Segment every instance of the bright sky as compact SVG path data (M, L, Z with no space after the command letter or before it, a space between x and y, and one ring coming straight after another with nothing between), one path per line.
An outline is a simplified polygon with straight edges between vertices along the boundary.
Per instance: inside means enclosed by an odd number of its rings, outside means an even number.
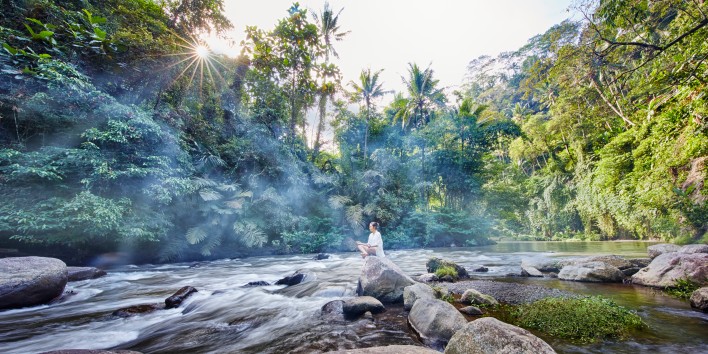
M529 38L543 32L572 15L567 10L572 0L443 0L433 1L411 0L330 0L330 7L336 11L344 7L339 19L340 29L352 31L342 40L334 45L341 59L335 60L343 74L343 83L357 79L362 69L370 66L373 70L384 69L381 78L384 83L384 89L400 91L404 88L401 77L406 75L408 62L413 62L424 68L430 64L441 86L455 89L462 83L468 62L482 55L495 56L501 52L515 50L524 45ZM213 51L235 55L240 52L239 43L245 38L244 29L246 25L254 25L265 30L272 30L278 20L288 15L287 10L294 2L289 0L225 0L225 12L235 28L228 34L236 45L229 49L227 40L208 40ZM300 0L300 7L307 9L309 14L321 11L325 0Z

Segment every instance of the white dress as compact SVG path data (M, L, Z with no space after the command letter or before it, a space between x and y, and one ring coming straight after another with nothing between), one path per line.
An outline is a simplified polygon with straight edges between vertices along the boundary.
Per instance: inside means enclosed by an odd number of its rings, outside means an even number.
M381 234L377 231L373 233L370 233L367 243L372 246L377 246L376 249L376 256L381 257L385 257L385 256Z

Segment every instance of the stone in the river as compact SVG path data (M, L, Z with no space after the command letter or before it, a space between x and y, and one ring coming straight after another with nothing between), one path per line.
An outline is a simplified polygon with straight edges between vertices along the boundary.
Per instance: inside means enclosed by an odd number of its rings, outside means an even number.
M85 280L98 278L107 275L106 271L93 267L67 267L68 277L69 282Z
M247 288L245 287L254 287L263 286L267 286L272 285L268 282L264 281L252 281L241 287Z
M357 289L357 295L362 296L372 296L384 303L395 303L403 301L403 291L405 287L416 283L395 264L390 259L383 257L370 256L366 258L359 279Z
M522 259L521 264L521 269L532 267L542 272L558 272L561 267L559 264L562 260L545 257L528 257Z
M708 253L708 245L704 244L689 244L691 245L686 245L680 248L678 252L681 253Z
M525 329L508 324L491 317L485 317L470 322L462 329L456 332L449 342L443 353L447 354L549 354L556 353L551 346Z
M124 308L117 310L112 313L114 316L123 317L131 317L137 315L147 314L159 310L164 309L165 305L162 303L157 303L155 304L146 304L136 305Z
M143 353L135 351L127 350L100 350L78 349L63 349L65 350L60 350L44 352L39 354L141 354Z
M342 300L334 300L329 302L322 306L321 310L321 314L325 316L338 316L343 314L343 307L344 301Z
M704 284L708 278L708 253L683 253L673 252L662 254L653 259L649 265L632 276L632 283L642 285L662 288L675 286L678 279L685 278L699 284Z
M330 257L330 255L325 253L319 253L312 259L316 260L320 260L329 259Z
M355 349L345 349L336 351L328 352L326 354L440 354L436 351L425 347L420 346L406 345L391 345L389 346L371 347L367 348Z
M429 283L431 282L438 281L438 278L436 274L432 273L425 273L427 274L423 274L418 277L418 281L424 283Z
M499 305L498 301L493 297L489 295L481 293L475 289L468 289L460 296L459 302L467 304L476 305L491 306L495 306Z
M622 270L630 268L634 266L631 261L616 255L605 255L601 256L597 256L589 257L577 263L597 262L601 262L612 266Z
M416 301L411 310L408 317L409 322L414 329L426 343L434 347L443 347L457 331L464 327L467 322L463 315L450 303L440 300L421 299Z
M416 284L408 286L404 288L403 298L404 302L404 308L409 311L413 306L416 301L420 299L435 299L436 297L432 288L425 284L420 283L416 283Z
M369 296L358 296L344 301L343 306L343 314L351 318L360 316L368 311L374 314L380 313L385 311L385 307L380 301L373 297Z
M652 245L647 248L648 256L653 259L662 254L666 253L677 252L680 250L681 246L673 244L655 244L657 245Z
M567 265L563 267L558 275L558 279L582 282L622 282L624 275L619 269L609 264L602 262L596 261L592 262L580 263L572 265Z
M285 285L290 286L313 280L317 277L311 273L305 273L298 271L293 274L285 277L277 281L274 285Z
M475 272L487 272L490 270L486 267L481 265L475 265L477 266L473 266L472 271Z
M462 313L473 316L478 316L483 315L483 312L478 307L472 306L469 306L461 308L458 310Z
M0 259L0 309L17 308L48 303L53 299L61 296L68 279L66 264L57 258L33 257L13 257Z
M199 291L195 288L190 286L185 286L180 289L175 293L171 296L165 299L165 308L168 309L179 307L184 300L190 296Z
M426 263L426 268L428 273L434 273L441 267L452 267L456 269L459 278L468 278L469 275L466 269L452 261L440 259L441 258L431 257Z
M699 310L704 312L708 312L708 287L703 287L694 291L690 297L690 301L691 307Z
M543 277L543 273L534 267L530 266L525 266L527 267L522 266L521 271L521 275L527 277Z

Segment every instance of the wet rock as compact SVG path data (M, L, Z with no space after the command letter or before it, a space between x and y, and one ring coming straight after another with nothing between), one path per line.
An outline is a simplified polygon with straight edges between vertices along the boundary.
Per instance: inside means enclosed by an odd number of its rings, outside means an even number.
M66 264L58 259L42 257L13 257L0 259L0 309L17 308L48 303L53 299L61 296L68 279Z
M467 322L463 315L450 303L440 300L435 300L421 299L416 301L411 310L408 317L409 322L414 329L426 343L434 347L443 347L456 332L465 326Z
M543 277L543 273L534 267L529 266L523 267L522 265L521 274L522 276L529 277Z
M704 312L708 312L708 287L702 287L702 288L695 290L692 294L690 298L690 303L691 307L699 310Z
M314 291L311 296L314 297L342 297L349 296L353 295L353 291L350 287L339 285L320 285L317 290Z
M680 248L678 252L681 253L708 253L708 245L704 244L689 244L691 245L686 245Z
M243 286L241 287L245 288L252 287L267 286L272 285L268 282L264 281L252 281L254 282L250 282Z
M143 353L135 351L127 350L99 350L77 349L65 349L63 350L51 351L40 353L41 354L141 354Z
M564 266L558 275L558 279L582 282L622 282L624 275L618 268L603 262L596 261Z
M499 305L498 301L493 297L489 295L480 292L474 289L467 289L462 295L459 300L459 302L467 304L489 306L495 306Z
M475 265L477 266L473 266L472 269L473 272L488 272L489 270L489 268L479 265Z
M285 285L290 286L313 280L317 277L311 273L303 273L298 271L293 274L277 281L274 285Z
M605 265L610 265L619 269L622 270L634 267L634 266L630 261L619 256L613 255L606 255L602 256L596 256L587 258L577 263L600 262L607 264Z
M199 291L195 288L190 286L185 286L180 289L175 293L171 296L165 299L165 308L168 309L179 307L184 300L190 296Z
M410 310L413 306L416 301L420 299L435 299L436 297L433 290L430 286L420 283L416 283L418 284L411 285L404 288L403 296L404 306L405 310Z
M521 269L532 267L542 272L558 272L562 268L559 263L562 260L545 257L532 257L530 258L523 258L521 262Z
M455 282L459 279L458 278L451 275L445 275L441 277L440 276L439 281L444 282Z
M418 277L418 281L424 283L428 283L432 282L437 281L439 280L437 276L433 273L425 273L427 274L423 274Z
M346 300L343 304L343 311L344 315L350 318L355 318L360 316L368 311L374 314L384 312L385 308L381 302L375 298L370 296L361 296Z
M93 267L67 267L68 277L69 282L85 280L98 278L107 275L106 271Z
M662 254L653 259L649 265L632 276L632 283L642 285L662 288L676 286L676 279L685 278L699 284L704 284L708 278L708 253L683 253L673 252Z
M339 315L343 315L343 307L344 301L342 300L335 300L329 302L322 306L321 310L321 314L325 316L329 316L333 315L337 316Z
M452 267L456 269L459 278L468 278L469 274L465 268L459 265L454 262L433 257L429 259L426 263L426 268L428 273L435 273L439 267Z
M449 284L440 284L440 286L448 289L455 294L462 294L469 289L474 289L480 292L491 296L501 302L509 304L521 304L533 302L542 299L550 297L571 297L578 296L572 293L540 286L508 282L504 282L488 280L470 280L461 282Z
M327 354L440 354L436 351L425 347L420 346L406 345L392 345L388 346L372 347L367 348L355 349L349 349L327 352Z
M384 303L390 303L403 302L403 291L406 286L412 285L416 283L388 258L371 256L366 258L359 279L357 289L357 295L362 296L372 296Z
M471 353L480 354L547 354L556 353L550 345L526 330L503 322L491 317L484 317L470 322L454 335L450 340L445 350L444 354L467 354Z
M458 310L462 313L472 316L478 316L483 315L483 312L478 307L472 306L468 306L460 309Z
M320 260L329 259L330 257L330 255L325 253L320 253L313 257L314 260Z
M634 267L643 268L647 266L651 263L652 259L650 258L635 258L631 259L627 259L633 266Z
M671 244L657 244L647 247L647 251L650 258L653 259L664 253L678 252L681 247L677 245Z
M153 304L144 304L132 306L120 309L113 312L112 315L125 318L130 317L137 315L147 314L159 310L164 309L165 305L161 303L157 303Z

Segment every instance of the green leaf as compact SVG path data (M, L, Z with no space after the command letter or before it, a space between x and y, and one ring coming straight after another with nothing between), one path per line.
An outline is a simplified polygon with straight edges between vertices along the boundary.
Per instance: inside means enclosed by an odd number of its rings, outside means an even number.
M193 245L202 242L207 236L207 234L205 230L200 227L194 227L189 229L188 229L185 235L185 237L188 243Z

